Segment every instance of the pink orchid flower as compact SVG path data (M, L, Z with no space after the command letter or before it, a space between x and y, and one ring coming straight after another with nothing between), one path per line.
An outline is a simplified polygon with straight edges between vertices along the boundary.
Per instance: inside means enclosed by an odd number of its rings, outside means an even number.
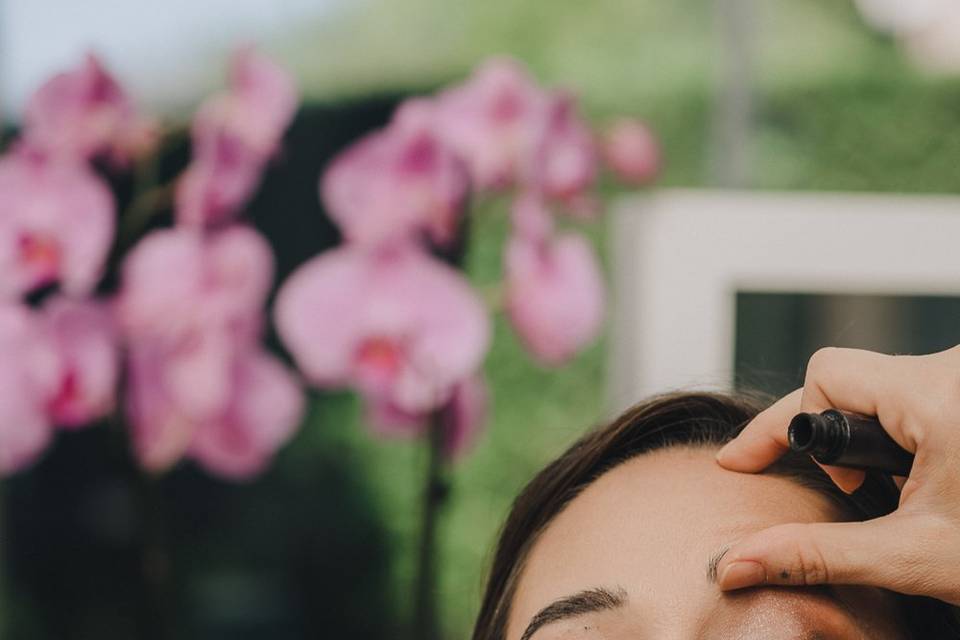
M435 417L429 413L409 413L381 398L371 397L366 398L366 410L367 420L374 432L388 438L404 438L421 436L429 428L430 420L439 418L443 434L442 451L448 460L457 460L472 447L486 422L489 402L489 393L484 379L479 375L473 375L455 384L445 404L439 408L439 415Z
M373 433L385 439L406 439L418 437L424 434L429 425L430 413L407 411L398 407L387 398L371 395L364 398L364 405L365 421Z
M155 231L149 234L128 253L122 268L122 288L117 301L118 318L125 335L135 340L138 336L170 336L170 340L184 340L209 329L248 339L258 336L262 325L262 308L271 286L273 274L273 258L270 246L260 234L247 227L236 226L211 234L203 234L198 230L183 228Z
M447 400L454 385L479 367L490 340L489 320L481 301L459 273L408 245L396 245L375 250L349 246L327 251L299 268L282 286L275 305L275 323L280 336L309 380L320 387L350 386L369 396L377 397L403 411L416 414L435 409Z
M230 477L246 477L259 471L298 424L302 401L297 383L285 368L256 347L262 325L262 309L272 281L272 254L266 241L250 228L232 227L208 235L190 227L152 232L131 251L123 267L123 282L115 310L129 350L129 390L126 407L133 429L135 451L145 469L163 471L185 455L194 458L215 473Z
M544 128L541 141L529 168L532 185L547 198L574 206L574 212L589 210L575 205L582 203L586 193L594 186L598 161L593 135L585 121L579 116L575 99L567 94L557 93L552 97L550 113Z
M195 116L191 132L195 148L202 152L216 145L221 137L226 135L236 139L238 144L262 159L267 160L276 153L283 135L295 114L299 99L295 81L289 73L270 59L248 46L237 51L230 60L229 83L227 91L204 102Z
M193 160L178 182L175 195L175 208L178 222L191 225L214 225L229 220L250 198L258 186L266 163L277 153L283 135L295 113L298 101L298 93L292 77L283 69L251 48L244 48L237 52L231 62L229 91L205 101L195 116L192 128Z
M473 447L485 424L488 416L489 392L484 379L478 374L460 382L454 389L450 399L444 409L441 418L443 422L444 434L443 452L448 459L454 460L460 458Z
M275 453L293 434L301 419L304 405L302 394L295 378L279 361L252 346L244 351L233 350L220 354L226 364L225 391L217 403L200 406L190 397L183 397L181 352L165 349L155 342L132 345L131 351L127 413L131 420L134 451L143 467L154 472L164 471L184 456L194 459L211 472L224 477L238 479L251 477L262 471ZM193 383L203 385L203 380L193 379Z
M89 300L80 301L63 298L53 298L44 305L41 316L43 328L58 357L58 383L56 391L47 404L48 413L55 424L65 428L79 428L107 415L114 409L119 370L117 337L109 309L104 304Z
M191 341L172 342L157 336L142 336L128 343L126 411L132 430L134 451L143 467L152 471L163 471L177 462L189 448L199 425L215 421L226 410L231 396L234 356L231 341L211 332L193 334Z
M628 184L641 186L648 184L654 180L659 172L661 161L659 145L653 132L643 123L635 119L623 118L613 123L604 135L603 153L606 163L619 179Z
M23 306L3 302L0 306L0 368L0 474L6 475L27 467L37 459L51 441L52 429L47 413L47 404L57 388L59 368L57 354L45 337L33 312Z
M99 281L115 232L114 202L108 187L82 163L46 156L33 150L22 147L0 159L0 297L17 297L43 286L58 282L66 294L77 295L89 293Z
M118 371L116 342L108 310L101 303L57 297L50 299L39 312L18 304L0 303L0 403L0 475L22 469L35 461L51 441L53 424L68 428L79 428L107 415L114 407Z
M590 243L581 236L570 233L550 238L544 231L549 228L542 218L549 214L529 200L521 200L514 211L515 231L508 243L505 256L506 306L509 319L526 347L539 362L552 366L560 365L596 338L602 328L605 300L603 277Z
M469 179L463 164L433 131L434 108L428 100L416 99L401 105L388 128L367 135L338 156L324 175L321 184L321 196L328 213L340 228L347 242L374 244L427 234L438 246L448 245L455 238L467 195Z
M537 149L550 114L550 96L536 84L523 67L515 61L503 58L495 58L485 63L463 84L439 94L436 124L441 136L467 162L475 188L482 190L497 190L513 186L527 173L529 164Z
M245 47L234 53L229 72L229 94L233 101L232 115L237 117L236 130L251 148L259 150L267 158L278 151L280 141L298 109L299 95L294 77L269 58L259 53L252 47ZM204 126L202 116L196 124L200 130ZM248 117L242 117L244 111L248 111Z
M150 150L157 137L156 124L139 113L120 85L106 70L96 55L88 54L83 64L76 69L56 75L39 88L28 102L24 118L24 137L30 145L54 155L64 154L84 159L107 157L120 166L127 164L131 158Z
M264 470L277 450L291 439L301 421L305 405L303 394L297 379L280 361L264 352L256 350L250 352L236 364L230 398L225 410L218 418L199 427L187 454L213 473L230 478L247 478L258 474Z
M163 359L165 376L164 387L176 396L176 403L192 417L204 417L221 410L229 395L233 352L251 345L258 337L263 324L262 308L272 280L272 254L266 241L252 229L233 227L209 236L188 228L152 232L130 251L122 268L122 288L116 302L116 316L126 342L147 359Z
M178 224L193 226L213 226L230 221L254 194L260 183L263 169L262 158L241 145L237 139L222 135L198 156L177 179L175 191L175 211Z
M515 238L519 238L532 243L542 244L548 242L553 234L555 226L553 217L551 212L544 204L542 197L538 194L531 191L520 193L514 200L511 209L511 232Z

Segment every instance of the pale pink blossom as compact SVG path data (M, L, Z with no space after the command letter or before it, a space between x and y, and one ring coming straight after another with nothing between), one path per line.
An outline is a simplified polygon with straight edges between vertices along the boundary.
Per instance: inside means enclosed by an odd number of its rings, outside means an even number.
M87 425L109 414L115 408L119 363L118 340L110 312L105 304L91 300L73 300L65 298L53 298L44 305L41 316L43 329L58 357L58 382L55 394L48 400L47 409L53 423L66 428L75 428Z
M128 253L122 268L122 288L117 301L118 318L125 333L134 336L146 334L171 336L175 341L209 329L229 335L257 336L262 324L261 313L273 276L273 257L269 244L259 233L247 227L236 226L211 234L204 234L188 227L151 232Z
M566 92L545 90L537 85L522 66L509 59L495 58L480 66L465 83L441 93L437 100L435 126L444 140L467 161L475 188L482 190L496 190L513 187L536 191L544 197L562 202L568 211L581 217L592 217L597 211L595 200L587 193L594 186L598 161L598 153L592 132L578 110L576 100Z
M222 352L224 365L214 372L214 376L200 383L199 394L187 394L183 397L184 385L179 383L184 377L183 370L194 358L189 345L168 344L158 338L141 338L128 344L127 373L125 395L126 415L130 425L133 450L139 462L145 469L156 472L164 471L181 459L192 443L198 424L214 421L225 408L229 397L229 378L231 359L230 352ZM196 395L207 395L207 402L195 402Z
M272 279L272 256L267 242L252 229L234 227L209 235L187 228L151 232L129 252L122 268L122 286L115 303L115 315L130 351L131 377L137 379L138 407L159 407L135 412L139 428L152 433L148 424L195 424L219 413L230 398L233 354L256 342L262 326L262 307ZM180 456L188 443L170 436L161 439L168 444L169 455ZM169 402L156 401L150 389L162 389ZM162 433L180 433L184 428L167 427ZM171 407L177 411L164 418ZM156 455L168 465L165 455Z
M526 347L537 360L546 365L560 365L596 338L602 327L605 299L603 279L595 254L585 238L572 233L543 241L531 240L516 234L508 243L505 259L506 301L508 317Z
M0 406L0 474L9 474L25 468L37 460L52 439L52 428L47 412L47 404L57 388L59 369L57 354L45 337L35 313L20 305L2 303L0 307Z
M476 375L462 381L456 385L450 399L444 408L440 417L444 431L443 450L444 455L451 459L457 459L470 450L475 443L488 417L489 392L482 376Z
M49 300L39 312L18 304L0 303L0 440L0 474L12 473L33 463L50 443L54 424L69 428L81 427L107 415L114 407L117 375L117 347L108 311L101 303L57 297Z
M231 397L226 409L218 419L200 426L187 454L210 471L225 477L244 478L259 474L268 464L276 451L290 440L301 420L305 405L302 391L297 380L289 370L275 358L263 352L253 351L238 362L234 374Z
M233 55L230 62L228 87L226 91L207 100L200 107L193 121L191 134L195 149L202 156L206 150L217 145L221 137L228 136L236 139L237 143L262 159L268 159L278 151L280 142L296 111L298 103L298 92L293 77L278 64L251 48L242 48Z
M107 186L83 164L77 161L46 156L31 149L21 148L0 159L0 297L16 297L46 285L58 283L67 294L76 295L88 294L99 281L115 232L115 215L113 198Z
M229 73L229 86L230 94L235 102L233 108L237 110L234 115L238 116L237 130L253 149L257 149L267 157L278 151L280 141L298 109L299 95L295 80L291 74L272 60L251 47L245 47L237 51L232 58ZM248 117L240 117L244 109L249 111ZM203 126L202 119L196 123L199 128Z
M304 405L303 397L296 379L279 361L256 348L225 353L227 392L218 404L201 408L191 401L183 402L183 389L176 386L179 352L165 350L157 344L140 344L133 347L131 353L127 411L131 421L134 451L144 468L156 472L164 471L184 456L195 460L214 474L233 479L247 478L262 472L277 450L290 439L301 419Z
M550 108L540 142L530 169L534 185L545 197L571 204L578 204L594 185L597 171L598 156L592 131L580 115L574 97L564 93L557 93L552 96Z
M391 438L405 439L418 437L424 434L428 427L429 413L409 411L399 408L388 399L371 395L364 398L365 421L373 433L384 438Z
M535 243L545 243L552 237L555 225L551 211L547 208L539 195L531 192L519 194L515 199L511 208L511 232L514 237Z
M88 54L80 66L67 72L55 75L36 91L27 104L24 119L24 136L29 144L53 155L65 154L84 159L106 157L118 164L126 164L132 157L148 151L155 141L157 135L155 123L138 112L132 101L95 55Z
M434 412L418 413L408 412L381 398L366 397L366 419L375 433L388 438L407 438L423 436L430 427L431 420L439 420L442 436L441 450L444 456L451 460L459 458L473 446L483 427L487 418L489 395L486 384L481 375L473 375L455 384L446 402Z
M209 144L201 156L196 157L177 180L175 190L175 210L178 223L191 226L214 226L231 220L253 195L260 184L263 167L262 157L253 154L237 140L226 135Z
M259 185L265 165L279 150L281 140L295 113L298 102L298 94L292 76L274 62L249 47L238 51L231 60L229 87L227 91L211 98L201 105L194 119L191 131L193 157L190 165L176 185L175 210L178 222L197 226L214 225L229 220L246 204Z
M426 235L438 245L446 245L455 240L470 183L463 163L435 133L433 123L435 109L429 101L418 99L402 105L389 126L366 136L339 155L324 174L321 184L321 195L328 214L340 228L347 241L370 244Z
M509 188L529 174L531 162L541 142L551 109L551 96L539 87L519 63L505 58L494 58L480 66L465 83L445 91L439 95L436 124L441 135L468 164L475 188L483 190Z
M259 349L258 342L263 323L262 311L272 280L272 254L266 241L250 228L232 227L209 234L190 227L152 232L131 251L122 269L123 282L116 304L116 316L127 343L129 376L126 408L132 427L134 450L144 468L162 472L184 456L194 458L212 472L227 477L246 477L259 472L297 427L303 403L296 379L278 362Z
M275 323L280 336L309 380L319 386L349 386L409 413L421 413L437 407L447 400L454 384L478 368L490 342L489 319L479 298L461 274L410 246L397 245L373 251L351 245L325 252L299 268L282 286L275 305Z
M659 145L653 132L643 123L635 119L621 118L609 127L604 137L603 152L606 163L620 180L630 185L647 185L655 179L660 169L661 162Z

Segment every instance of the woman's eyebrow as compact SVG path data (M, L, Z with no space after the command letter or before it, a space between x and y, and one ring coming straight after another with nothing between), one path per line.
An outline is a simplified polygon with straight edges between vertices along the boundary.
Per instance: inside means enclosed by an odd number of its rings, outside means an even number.
M719 563L726 553L727 553L731 547L727 546L720 549L710 557L707 563L706 575L709 582L714 584L717 583L718 577L718 567Z
M614 590L600 588L590 589L555 601L538 612L531 620L523 634L520 640L529 640L537 630L545 625L595 612L614 609L623 606L627 600L627 592L621 587Z

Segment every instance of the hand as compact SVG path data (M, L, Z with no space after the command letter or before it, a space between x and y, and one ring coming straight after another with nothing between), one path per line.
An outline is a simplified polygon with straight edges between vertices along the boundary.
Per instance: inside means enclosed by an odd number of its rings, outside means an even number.
M720 450L716 459L724 468L744 472L760 472L788 450L787 427L792 417L799 412L819 412L831 408L877 417L893 440L916 455L909 479L903 484L899 507L891 514L864 522L777 525L746 537L730 548L718 566L719 586L725 590L764 584L790 585L851 584L875 586L907 594L930 596L960 606L960 347L925 356L891 356L862 350L829 348L816 352L808 364L804 385L756 416L740 435ZM842 490L852 493L864 480L864 471L824 466L825 470Z

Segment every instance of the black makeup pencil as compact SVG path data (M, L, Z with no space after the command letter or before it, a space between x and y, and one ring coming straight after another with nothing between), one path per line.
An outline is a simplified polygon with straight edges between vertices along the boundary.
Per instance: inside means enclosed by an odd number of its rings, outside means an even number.
M788 442L792 450L809 454L822 464L883 472L900 476L908 476L915 456L896 443L875 418L860 416L831 409L820 413L800 413L793 418L788 429Z

